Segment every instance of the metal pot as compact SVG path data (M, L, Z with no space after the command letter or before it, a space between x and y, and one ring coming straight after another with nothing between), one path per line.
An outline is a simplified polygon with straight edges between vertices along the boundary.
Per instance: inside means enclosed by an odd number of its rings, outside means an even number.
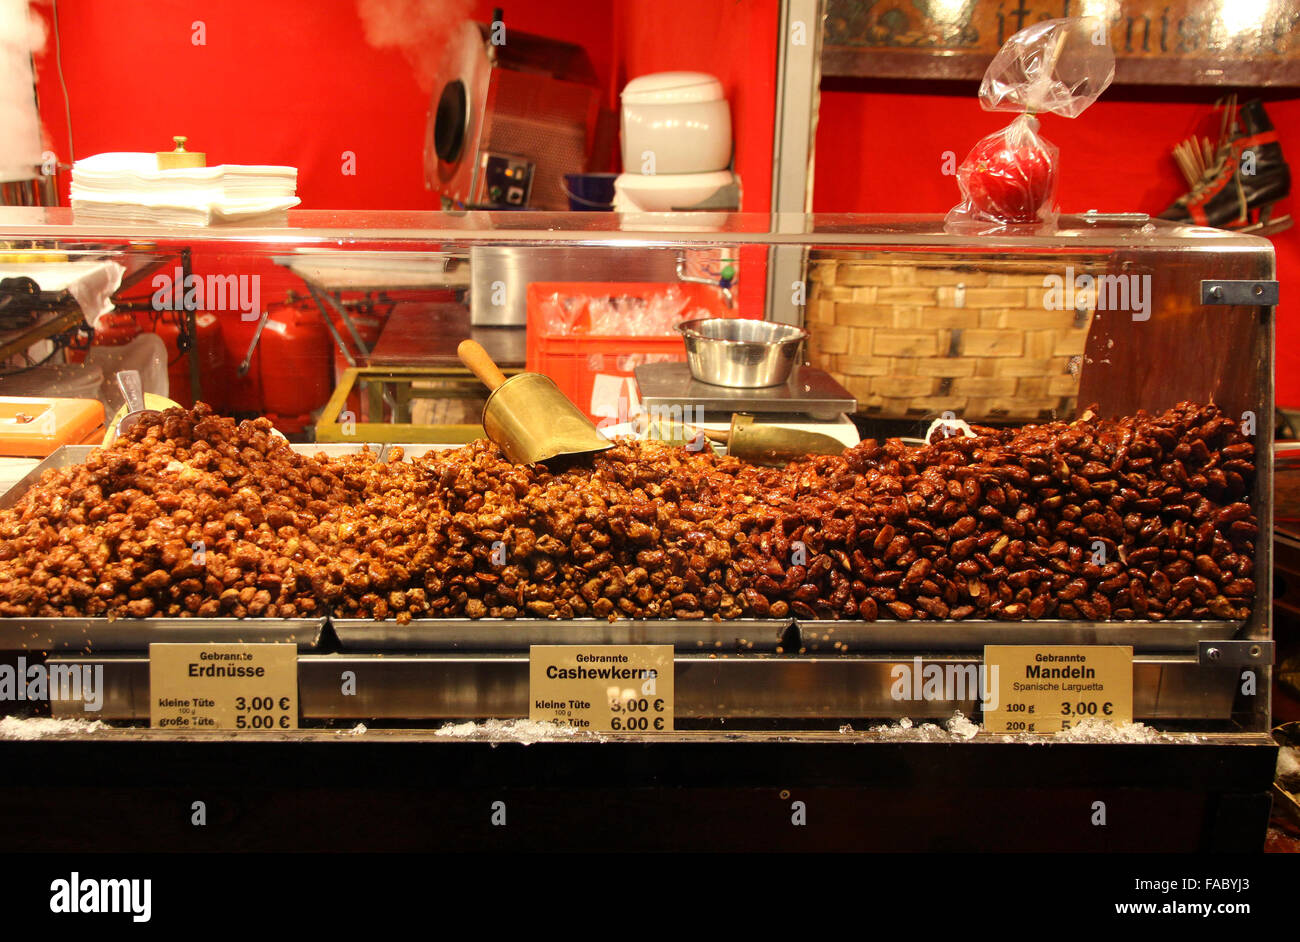
M797 360L800 347L808 335L805 330L790 325L747 319L708 318L682 322L677 328L684 338L689 369L695 380L715 385L737 388L754 388L776 386L786 382Z

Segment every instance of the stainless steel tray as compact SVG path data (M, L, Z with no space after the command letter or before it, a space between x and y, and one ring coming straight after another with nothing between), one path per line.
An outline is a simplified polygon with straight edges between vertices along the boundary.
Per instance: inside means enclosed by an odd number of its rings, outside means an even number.
M953 699L899 700L891 695L895 665L911 663L910 656L860 654L841 657L789 657L767 654L678 654L674 658L677 719L765 720L874 721L903 718L937 721L952 718L954 709L972 717L979 706L974 690ZM529 659L527 653L387 653L303 654L299 659L300 708L305 723L344 720L382 726L388 721L525 718L529 712ZM1195 657L1140 655L1134 658L1133 718L1141 721L1230 719L1238 682L1235 670L1199 664ZM142 654L88 656L62 655L50 659L53 664L103 665L103 704L91 715L80 697L51 700L53 716L146 722L150 711L149 660ZM923 666L978 665L978 656L924 656ZM356 690L342 690L338 679L346 670L356 674Z
M1239 622L1074 622L1054 620L1012 623L998 621L932 622L754 619L721 621L572 619L568 620L512 619L423 619L401 626L390 620L329 619L343 651L441 651L490 652L522 651L534 644L672 644L679 653L744 651L825 654L919 651L980 652L985 644L1096 644L1129 645L1144 653L1194 653L1201 641L1232 639L1241 628Z
M200 642L207 643L295 643L300 650L314 650L320 645L327 619L148 618L144 619L124 618L111 621L103 617L56 618L0 618L0 651L80 652L87 653L146 650L150 643Z
M1136 651L1152 653L1195 652L1200 641L1233 639L1241 629L1243 622L1221 621L1111 622L1082 622L1051 620L1014 622L994 621L938 621L930 622L802 620L798 624L804 653L898 652L903 651L981 651L984 645L1047 644L1096 644L1133 646Z
M543 619L420 619L403 626L390 619L385 621L331 618L331 627L344 651L452 651L485 652L525 651L533 644L672 644L677 651L685 653L735 652L740 651L773 652L782 647L792 619L708 621L704 620L619 620L612 623L602 619L547 620Z

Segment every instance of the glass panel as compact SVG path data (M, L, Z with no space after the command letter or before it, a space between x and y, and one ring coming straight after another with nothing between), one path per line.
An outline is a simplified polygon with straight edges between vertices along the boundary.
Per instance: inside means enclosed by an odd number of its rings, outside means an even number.
M1197 642L1270 638L1272 308L1203 302L1203 280L1266 282L1274 277L1272 246L1264 239L1131 217L1067 216L1050 236L948 234L939 217L559 214L290 211L280 225L190 229L99 223L62 209L0 208L1 327L0 396L100 398L110 417L122 403L112 376L121 367L141 368L153 390L186 407L199 399L236 418L266 417L306 455L330 442L339 466L363 474L374 460L420 462L393 479L413 492L389 509L419 508L451 466L436 452L479 438L487 391L458 361L457 344L475 338L508 374L543 372L597 428L633 434L657 416L665 438L702 447L699 428L722 435L733 412L765 413L765 394L693 380L677 323L706 316L798 321L808 341L777 401L803 430L832 438L831 452L861 439L922 439L936 420L963 421L987 436L1047 423L1162 413L1184 402L1215 407L1256 445L1253 480L1244 457L1216 455L1213 464L1178 450L1196 441L1168 442L1139 485L1121 456L1087 471L1111 482L1063 513L1030 497L1032 488L1081 488L1047 463L1021 496L1029 514L991 504L947 520L909 471L891 492L914 499L890 526L903 530L909 574L925 546L951 546L956 519L977 521L978 566L942 604L956 561L928 552L945 586L918 594L883 556L880 521L824 554L837 576L785 560L792 534L779 534L779 573L747 572L734 587L677 586L654 612L637 602L633 617L586 582L660 565L626 553L589 569L570 559L566 595L504 602L492 569L472 564L472 587L423 584L428 559L381 592L320 593L319 605L292 614L332 618L334 631L314 650L363 659L387 652L388 697L355 719L391 721L520 715L528 703L521 661L530 642L674 643L678 650L679 725L803 728L973 711L972 698L899 703L889 697L891 668L917 655L976 663L986 642L1135 644L1138 719L1263 728L1267 697L1234 707L1234 672L1203 672ZM993 529L1024 530L1041 512L1053 529L1036 532L1038 568L1001 562ZM304 697L313 721L352 719L356 705L320 684ZM1140 572L1162 618L1152 620L1125 581ZM1050 585L1051 610L1023 619L1036 591L1021 599L1028 585ZM10 591L0 633L35 616ZM878 480L882 458L869 457L841 471ZM1063 599L1059 562L1091 593ZM998 604L951 617L984 590L1000 593ZM1211 532L1195 499L1174 500L1182 491L1210 494ZM871 592L879 621L848 612ZM677 502L642 483L649 508ZM1097 541L1110 556L1083 572ZM64 450L55 464L86 460L87 451ZM1226 469L1241 483L1196 480ZM551 571L513 574L552 586ZM1234 517L1246 499L1259 526ZM1154 550L1130 566L1120 551ZM366 442L371 456L336 452ZM1232 535L1230 554L1210 532ZM548 409L521 424L545 425ZM833 609L826 593L847 586ZM348 553L380 553L373 541ZM92 628L124 639L121 626ZM1047 552L1058 539L1073 555Z

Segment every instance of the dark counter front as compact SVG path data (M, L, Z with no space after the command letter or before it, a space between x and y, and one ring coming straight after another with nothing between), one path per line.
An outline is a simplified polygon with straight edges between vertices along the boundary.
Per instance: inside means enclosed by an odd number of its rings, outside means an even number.
M873 733L771 734L674 734L651 739L570 737L529 743L460 730L388 731L186 736L137 730L104 731L74 740L0 740L0 762L9 771L0 787L0 847L7 851L556 851L892 851L1257 852L1263 847L1277 747L1263 734L1214 734L1157 743L1008 742L984 735L969 741L900 741ZM191 823L201 801L206 825Z

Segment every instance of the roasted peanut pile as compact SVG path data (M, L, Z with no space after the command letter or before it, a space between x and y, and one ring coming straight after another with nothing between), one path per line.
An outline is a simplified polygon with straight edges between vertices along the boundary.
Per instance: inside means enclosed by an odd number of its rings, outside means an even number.
M303 616L325 613L406 622L418 617L891 618L1239 619L1248 616L1254 591L1253 446L1235 422L1211 406L1184 403L1162 414L992 430L919 447L868 440L836 457L817 457L776 470L653 443L627 443L564 468L511 465L490 442L381 465L371 453L336 459L295 455L264 419L236 424L205 407L171 410L75 467L49 472L12 510L0 511L0 616Z

